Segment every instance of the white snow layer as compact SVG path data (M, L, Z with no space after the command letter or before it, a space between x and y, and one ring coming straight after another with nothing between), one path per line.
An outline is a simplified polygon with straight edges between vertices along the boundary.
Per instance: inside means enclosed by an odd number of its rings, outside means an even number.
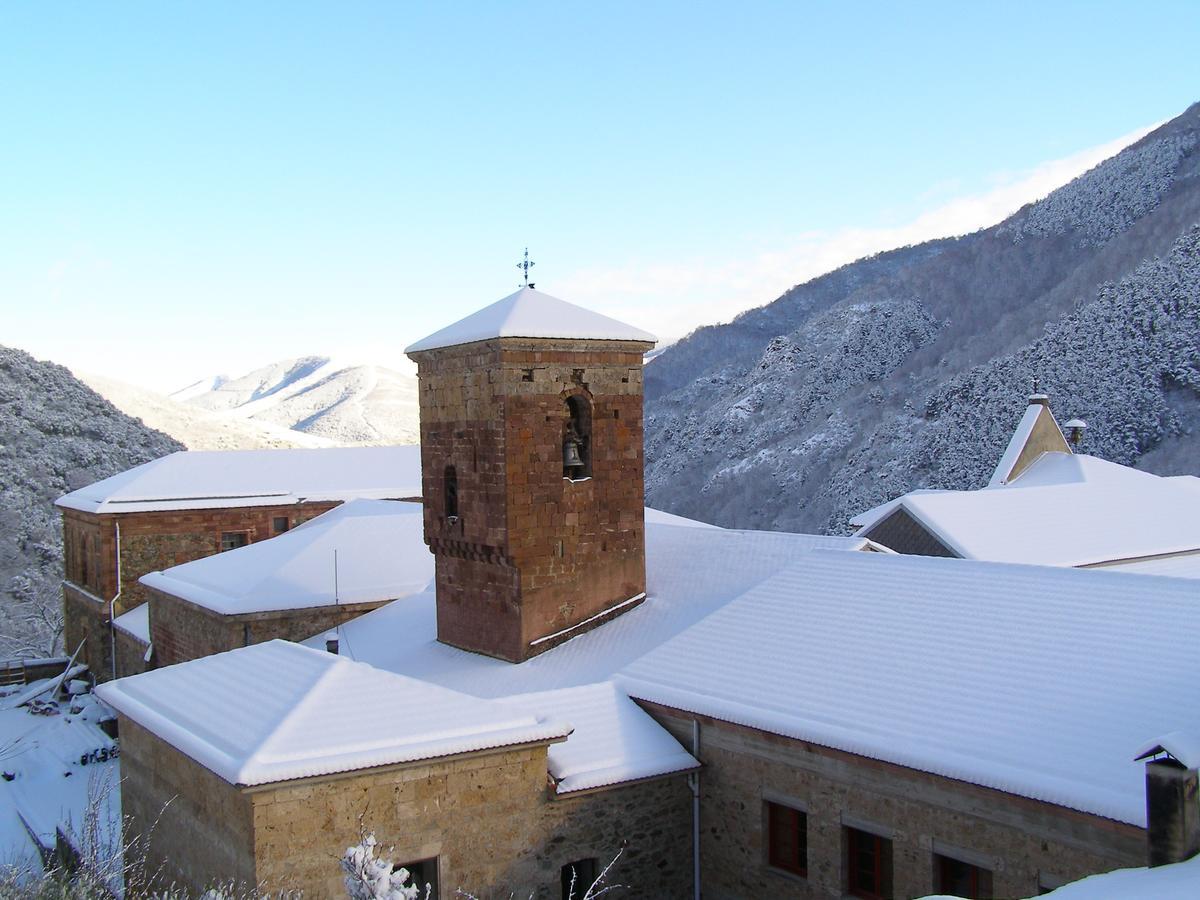
M460 345L490 339L511 337L630 341L656 343L658 339L650 333L527 287L523 287L514 293L412 344L404 350L408 353Z
M899 505L961 557L971 559L1062 566L1080 566L1200 550L1200 518L1195 511L1200 501L1200 479L1188 476L1166 478L1084 455L1052 452L1043 454L1017 478L1003 486L972 491L914 491L855 520L865 522L861 534Z
M1200 633L1200 606L1194 584L1184 580L1056 568L863 553L814 553L756 586L678 636L624 668L618 682L631 696L1138 825L1145 821L1143 767L1132 760L1151 735L1200 726L1200 711L1180 701L1179 685L1192 679Z
M93 513L111 513L292 504L305 501L334 501L363 497L373 499L400 499L421 497L420 446L401 446L227 451L180 451L136 467L60 497L55 505Z
M527 743L561 740L571 732L569 724L548 720L512 706L486 701L286 641L275 640L124 678L98 686L97 694L111 706L232 784L256 785Z
M1038 404L1030 404L1026 409L989 482L989 487L1001 486L1005 484L1029 438L1040 415L1043 410L1052 416L1048 408Z
M427 589L434 576L434 559L424 542L422 508L420 503L380 500L351 500L277 537L142 576L141 584L226 615L395 600Z
M1053 900L1117 900L1121 898L1137 898L1159 900L1193 900L1200 895L1200 855L1184 862L1152 868L1137 868L1123 869L1089 877L1063 886L1045 895Z
M549 771L557 783L556 791L559 795L697 768L700 764L643 710L610 682L514 696L507 701L546 716L570 722L575 729L568 739L549 748Z
M341 652L373 665L480 697L512 700L544 715L561 716L577 728L566 742L550 748L551 774L562 779L557 791L565 793L689 769L691 756L663 728L611 685L612 674L816 548L858 550L867 544L861 539L664 525L647 515L647 599L635 609L523 663L516 665L451 647L436 641L436 610L433 590L388 604L341 627ZM323 633L304 643L312 648L324 647Z
M1139 759L1152 756L1165 752L1188 768L1200 768L1200 738L1196 733L1185 731L1175 731L1147 742L1135 758Z
M143 603L116 617L113 621L114 626L131 635L146 644L150 644L149 603Z

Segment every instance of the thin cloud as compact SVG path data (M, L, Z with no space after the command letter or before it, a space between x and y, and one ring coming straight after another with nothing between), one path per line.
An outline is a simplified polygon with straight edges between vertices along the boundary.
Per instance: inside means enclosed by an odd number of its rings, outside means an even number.
M701 325L729 320L741 312L765 304L792 287L865 256L934 239L967 234L998 223L1028 203L1038 200L1148 134L1162 123L1156 123L1101 145L1043 164L1022 173L998 173L990 179L995 185L984 192L952 198L900 226L810 232L796 235L772 249L757 252L741 259L687 260L641 266L579 270L561 281L561 295L638 323L658 333L664 342L673 340ZM935 190L939 193L954 182L945 182Z

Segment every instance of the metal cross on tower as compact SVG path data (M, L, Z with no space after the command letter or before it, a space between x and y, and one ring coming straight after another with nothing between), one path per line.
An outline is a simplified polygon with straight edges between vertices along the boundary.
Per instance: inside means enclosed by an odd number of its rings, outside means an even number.
M528 248L525 248L523 261L517 264L517 268L522 269L524 276L524 284L517 287L527 287L532 289L536 286L529 281L529 270L536 264L529 259Z

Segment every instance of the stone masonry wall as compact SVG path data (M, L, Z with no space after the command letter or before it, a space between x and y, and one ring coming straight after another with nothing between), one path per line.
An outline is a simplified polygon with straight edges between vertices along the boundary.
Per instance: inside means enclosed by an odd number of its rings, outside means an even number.
M554 646L550 641L531 649L531 641L575 625L645 590L642 447L642 354L648 345L634 342L501 339L414 354L420 379L422 464L426 540L437 557L439 639L455 645L515 661ZM562 458L569 396L589 403L591 478L573 482L563 477ZM455 468L459 516L452 522L445 510L447 465Z
M287 516L291 528L339 504L332 502L317 502L279 506L96 515L63 508L64 580L75 584L86 576L85 590L105 601L101 617L104 628L96 628L96 609L64 597L64 637L69 643L74 637L76 646L86 631L91 636L83 659L101 679L111 677L111 638L107 630L108 604L115 596L117 616L148 600L148 590L137 581L142 575L219 552L222 532L245 531L252 542L273 536L272 519ZM120 591L117 585L117 524L120 528Z
M259 879L271 888L302 888L309 897L337 897L342 886L334 859L357 840L360 820L376 837L393 862L402 863L437 857L442 898L452 897L458 887L481 897L533 896L539 900L560 900L560 868L579 859L596 858L601 868L628 842L611 880L631 887L620 896L634 898L687 898L691 888L690 795L685 778L677 777L560 800L551 797L546 778L546 750L538 747L370 771L337 778L278 785L252 792Z
M159 590L147 588L150 605L150 627L156 666L165 666L275 639L301 641L342 624L390 602L387 598L373 602L235 615L223 615Z
M1039 893L1039 883L1056 884L1120 867L1143 865L1145 840L1143 829L1056 806L738 726L701 717L701 829L702 887L707 900L759 897L802 898L844 896L844 826L858 827L890 838L893 843L893 889L896 897L921 897L936 892L933 855L937 851L992 870L995 897L1033 896ZM807 812L808 878L801 878L767 866L764 839L764 803L769 799ZM690 745L692 715L643 703L678 739Z
M114 633L117 677L124 677L145 672L149 667L145 657L149 645L118 627Z
M110 678L112 669L110 621L107 605L68 582L63 583L64 632L63 637L65 653L72 654L83 644L78 660L87 664L92 675L101 681Z
M250 797L127 718L120 716L122 814L128 818L130 834L144 836L148 872L159 872L162 885L173 882L201 890L215 883L231 881L253 886L256 882L253 854L253 817Z

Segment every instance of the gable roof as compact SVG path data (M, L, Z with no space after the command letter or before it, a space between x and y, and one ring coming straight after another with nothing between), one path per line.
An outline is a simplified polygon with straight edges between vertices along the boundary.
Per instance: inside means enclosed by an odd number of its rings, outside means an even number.
M1043 452L1072 453L1070 446L1066 441L1048 405L1048 398L1044 395L1033 395L989 482L990 487L1001 486L1016 478Z
M408 346L404 352L409 353L460 345L490 339L511 337L626 341L656 343L658 338L648 332L527 287L523 288Z
M1196 670L1195 648L1200 642L1200 605L1194 584L1179 579L910 556L818 552L798 561L623 668L617 682L630 696L1142 826L1145 817L1143 771L1132 757L1151 735L1200 727L1200 710L1187 703Z
M263 784L521 744L564 739L571 729L563 723L547 720L513 706L483 700L285 641L273 640L98 685L97 694L106 703L229 782L241 785Z
M857 517L858 535L888 542L874 533L890 513L900 508L955 554L961 558L1063 566L1081 566L1200 550L1200 479L1191 476L1161 477L1085 455L1050 452L1041 454L1025 471L1003 486L973 491L914 491Z
M225 615L384 601L424 591L434 577L434 559L423 540L422 504L397 501L357 499L349 501L274 538L141 576L140 583Z
M359 497L378 499L397 499L421 497L420 447L416 445L399 446L221 451L178 451L69 493L56 500L56 506L93 513L113 513L280 505L311 501L341 501Z

